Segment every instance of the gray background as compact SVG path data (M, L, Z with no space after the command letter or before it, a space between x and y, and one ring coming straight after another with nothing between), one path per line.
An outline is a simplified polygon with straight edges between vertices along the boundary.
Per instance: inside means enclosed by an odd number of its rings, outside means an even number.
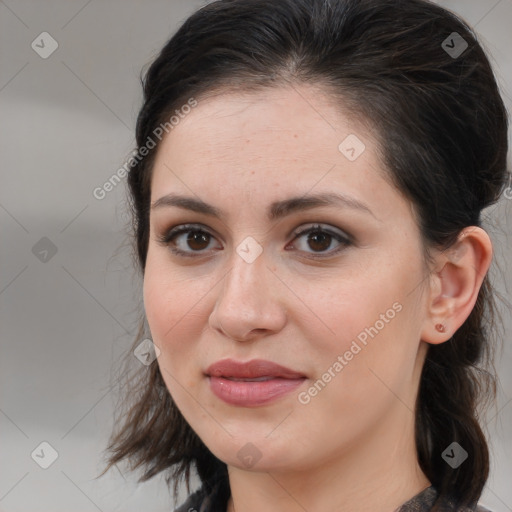
M198 0L103 0L6 0L0 2L0 138L1 164L0 217L2 240L0 247L0 335L1 345L0 462L0 511L170 511L175 505L161 477L137 485L135 476L114 469L102 478L94 480L102 468L100 457L111 428L115 392L110 388L113 366L132 344L137 323L137 307L141 302L140 283L132 270L129 247L125 235L125 190L122 182L102 200L95 199L92 191L109 179L124 162L134 145L133 129L141 98L139 73L189 13L205 3ZM498 402L487 418L493 453L492 475L482 501L496 512L512 511L512 363L510 311L504 309L504 348L497 361L500 380ZM448 0L437 2L460 13L477 31L491 56L509 110L512 103L512 0ZM504 256L511 253L512 237L511 212L512 201L505 198L488 213L499 268L492 270L493 279L506 300L511 300L512 268ZM48 469L42 469L30 455L45 440L58 452L58 457ZM58 42L58 49L44 60L30 45L45 30ZM51 454L47 448L40 461Z

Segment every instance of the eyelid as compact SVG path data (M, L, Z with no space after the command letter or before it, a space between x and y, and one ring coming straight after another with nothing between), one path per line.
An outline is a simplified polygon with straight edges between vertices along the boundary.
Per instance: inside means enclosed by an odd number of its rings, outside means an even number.
M291 234L294 238L287 245L292 244L300 237L311 232L322 232L334 238L341 246L336 249L324 252L306 252L308 259L327 259L333 257L342 251L355 243L354 237L345 231L326 223L318 222L311 222L293 230ZM176 225L164 231L164 234L156 236L156 241L161 244L169 248L175 254L192 258L199 258L206 255L206 252L198 251L184 251L176 247L172 248L168 247L172 244L171 240L185 233L193 231L201 232L205 233L213 238L217 239L217 235L212 233L212 230L200 223L186 223Z
M207 234L213 238L217 238L216 234L212 233L212 231L204 225L200 223L186 223L176 225L164 230L164 232L160 235L157 234L155 238L157 242L165 246L169 246L171 243L171 239L181 235L188 232L195 231L203 232ZM176 248L176 253L189 254ZM197 256L203 255L201 253L197 253Z
M300 228L296 228L292 233L295 238L311 231L315 231L316 230L324 232L333 236L342 238L349 243L354 243L354 237L345 231L338 228L333 227L329 224L324 223L320 222L315 222L307 224L305 228L303 224Z
M316 252L298 251L298 252L307 254L306 259L319 260L327 260L335 257L340 253L347 249L355 243L353 236L338 228L334 228L329 224L319 223L317 222L305 227L303 226L293 231L294 238L291 242L293 246L296 240L309 233L321 232L325 233L335 239L340 244L339 247L325 252Z

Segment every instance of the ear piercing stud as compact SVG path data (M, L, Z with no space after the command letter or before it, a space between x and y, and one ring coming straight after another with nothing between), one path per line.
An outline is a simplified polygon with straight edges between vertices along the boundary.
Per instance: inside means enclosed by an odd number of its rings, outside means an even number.
M437 323L435 327L438 332L444 333L445 331L446 330L444 325L440 323Z

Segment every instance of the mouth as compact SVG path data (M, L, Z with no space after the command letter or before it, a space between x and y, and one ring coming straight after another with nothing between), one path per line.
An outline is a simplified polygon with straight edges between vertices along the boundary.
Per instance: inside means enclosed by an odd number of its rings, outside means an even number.
M246 407L255 407L268 404L290 393L298 387L306 380L306 376L301 373L269 361L261 360L253 360L246 362L240 362L229 359L225 359L215 363L208 368L205 373L208 378L211 390L218 398L231 405Z
M228 377L224 376L225 379L237 382L259 382L266 381L274 379L279 377L268 376L264 376L255 378L242 378Z
M270 361L259 359L255 359L245 362L238 361L231 359L223 359L209 366L205 372L206 376L221 377L228 379L241 379L245 380L258 379L270 379L275 378L292 379L305 378L304 374Z

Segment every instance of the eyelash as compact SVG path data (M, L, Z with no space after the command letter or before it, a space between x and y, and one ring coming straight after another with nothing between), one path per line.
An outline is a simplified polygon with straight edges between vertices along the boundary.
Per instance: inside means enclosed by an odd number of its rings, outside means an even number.
M213 235L198 225L192 224L185 224L171 229L161 236L157 236L157 242L169 248L172 253L176 255L191 258L204 256L202 252L195 251L195 254L173 247L173 240L181 234L193 232L206 234L212 238ZM317 259L325 259L333 256L337 254L353 244L352 236L348 235L342 235L333 231L323 228L320 224L316 224L305 229L293 231L294 238L291 242L304 235L312 233L323 233L332 237L342 245L340 247L324 255L324 253L309 253L308 258Z

